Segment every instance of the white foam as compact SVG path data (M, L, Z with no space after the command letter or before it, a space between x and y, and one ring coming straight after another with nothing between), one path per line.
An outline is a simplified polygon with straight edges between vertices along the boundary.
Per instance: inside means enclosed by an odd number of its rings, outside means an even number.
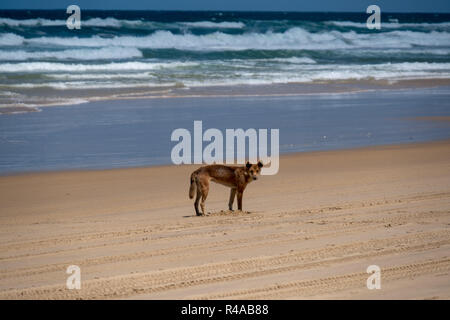
M450 74L450 63L385 63L381 64L353 65L333 65L300 64L273 71L261 71L257 73L249 71L233 71L233 73L225 73L220 77L196 77L195 68L187 72L192 78L172 78L165 83L160 82L152 77L131 77L127 79L127 74L121 74L122 78L117 81L117 75L112 77L108 74L95 75L90 79L81 77L77 79L75 74L68 78L76 80L90 80L94 79L99 81L74 81L51 83L29 83L10 85L12 87L30 88L47 86L57 89L90 88L111 88L172 86L182 81L183 85L192 87L199 86L230 85L246 85L320 81L354 80L371 79L411 79L434 78L448 78ZM61 74L60 79L65 79Z
M287 58L280 58L268 59L268 61L287 62L287 63L296 64L315 64L316 62L316 61L310 58L306 57L291 57Z
M118 19L111 17L105 18L92 18L80 21L82 26L95 27L112 27L117 28L125 26L126 27L153 27L158 25L161 26L173 27L179 25L198 28L215 28L238 29L244 28L245 24L241 22L226 22L228 21L220 22L205 21L189 22L171 22L167 23L141 20L130 20ZM62 26L66 25L66 20L53 20L40 18L30 19L22 19L0 18L0 26L5 25L3 26L17 27L24 26L28 27L37 26Z
M332 31L324 33L311 33L301 28L295 27L281 33L268 32L264 33L229 34L218 32L203 35L183 34L174 34L169 31L158 31L144 37L124 36L105 38L98 36L86 38L70 37L72 38L44 37L25 39L26 43L34 45L45 45L77 47L105 47L110 46L160 49L171 48L200 51L205 50L235 50L258 49L268 50L275 49L333 50L338 49L365 48L409 48L417 45L430 46L450 46L450 34L446 32L439 32L435 31L426 33L409 31L391 31L391 32L359 34L353 31L346 32Z
M128 73L121 72L119 73L85 73L81 74L79 73L73 74L67 73L69 74L48 74L47 77L50 78L64 80L109 80L116 79L120 80L131 79L151 79L156 77L148 72L140 73Z
M60 60L103 60L118 59L141 58L143 53L139 49L130 47L108 47L110 48L90 49L71 49L56 51L32 51L18 50L16 51L0 50L0 60L9 61L33 60L54 58Z
M151 70L167 68L174 68L190 66L196 66L196 63L184 62L153 63L149 62L124 62L101 64L72 64L45 62L23 62L21 63L6 63L0 64L0 71L5 73L24 72L45 72L49 73L56 72L75 72L98 71L130 71Z
M40 18L32 19L18 19L4 18L0 18L0 26L3 25L16 27L19 26L53 26L64 25L66 21L64 20L52 20Z
M18 46L23 44L24 38L21 36L11 33L4 33L0 34L0 46Z
M0 18L0 26L3 25L15 27L22 26L66 26L66 20L52 20L40 18L32 19L18 19L4 18ZM139 20L118 20L114 18L109 17L107 18L93 18L85 20L82 20L82 26L91 26L114 27L120 27L123 23L134 24L138 24L142 22Z
M374 79L410 79L433 78L446 78L450 77L450 63L417 63L391 63L356 65L344 65L334 64L326 65L308 64L287 66L281 70L261 72L256 73L243 71L238 73L234 73L234 77L226 77L219 79L209 79L204 82L197 80L188 80L183 83L188 86L228 85L247 84L264 84L285 83L300 82L323 81L351 80Z
M181 83L177 82L156 83L146 82L148 81L142 82L124 83L107 81L101 82L79 81L70 81L66 82L58 82L36 83L23 83L17 84L5 85L5 87L12 88L30 89L41 88L50 88L58 90L83 89L93 89L132 88L141 87L156 88L179 87Z

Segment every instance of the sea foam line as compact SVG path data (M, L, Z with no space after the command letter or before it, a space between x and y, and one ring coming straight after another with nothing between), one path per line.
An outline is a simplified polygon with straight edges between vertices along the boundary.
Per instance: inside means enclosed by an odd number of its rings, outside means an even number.
M91 18L86 20L82 20L82 26L93 27L112 27L116 28L123 27L145 27L149 28L162 27L176 27L185 26L197 28L240 29L245 27L245 23L241 22L226 21L220 22L205 21L187 22L160 22L144 20L132 20L118 19L111 17L105 18ZM27 27L42 26L66 26L66 20L53 20L41 18L29 19L22 19L0 18L0 26L20 27L23 26Z
M3 72L15 73L13 72L45 72L49 73L54 72L74 72L97 71L123 71L146 70L152 70L166 68L191 67L198 65L197 63L185 62L172 62L162 63L140 62L126 62L118 63L96 64L69 64L45 62L24 62L20 63L6 63L0 64L0 70Z
M371 34L360 34L353 31L343 32L333 31L318 33L309 32L303 28L295 27L279 33L270 32L260 33L229 34L218 31L210 34L196 35L190 33L182 34L175 34L169 31L157 31L147 36L118 36L110 38L105 38L98 36L92 36L88 38L76 37L63 38L59 37L42 37L26 39L22 39L24 43L31 45L46 45L72 47L106 47L110 46L143 48L164 49L172 48L184 50L202 51L215 50L242 50L253 49L270 50L281 49L326 50L362 48L410 48L418 45L423 46L450 46L450 33L433 31L432 32L394 31ZM8 41L17 42L16 38ZM3 44L0 36L0 45Z
M7 61L36 60L53 58L60 60L104 60L119 59L142 58L142 53L139 49L131 47L103 47L105 48L93 49L71 49L55 51L36 51L14 50L0 50L0 60Z

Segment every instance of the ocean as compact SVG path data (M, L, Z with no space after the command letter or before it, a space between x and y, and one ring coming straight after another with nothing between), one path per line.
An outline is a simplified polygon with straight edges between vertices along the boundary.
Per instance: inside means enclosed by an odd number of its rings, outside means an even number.
M171 150L175 144L170 138L174 129L183 128L192 131L194 120L202 120L204 128L231 129L280 129L280 153L337 149L446 139L450 139L450 14L382 14L381 30L369 30L366 25L367 14L361 13L185 12L129 11L81 11L81 30L68 30L65 11L3 11L0 15L0 174L69 169L100 169L171 164Z
M350 81L375 80L397 81L407 79L450 78L450 14L382 13L381 30L369 30L366 25L367 13L198 12L122 11L81 11L81 29L70 30L65 26L68 15L64 10L42 11L12 10L0 10L0 110L18 112L37 110L42 106L82 103L98 99L152 95L169 96L175 92L179 95L200 88L303 83L330 83Z

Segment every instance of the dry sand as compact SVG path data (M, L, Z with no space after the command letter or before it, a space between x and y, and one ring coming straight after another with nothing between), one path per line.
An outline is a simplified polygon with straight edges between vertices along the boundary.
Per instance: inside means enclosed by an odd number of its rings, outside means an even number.
M334 298L367 299L390 298L450 299L450 141L430 143L296 154L281 157L279 175L264 177L249 185L244 195L244 213L225 213L229 190L219 185L212 185L206 207L212 214L205 217L195 217L192 201L187 198L189 174L197 166L161 167L92 171L79 171L31 174L0 177L0 299L110 299L185 299L189 298L228 299L309 299ZM66 290L66 267L77 264L81 269L82 290ZM366 267L373 264L381 267L381 290L368 290Z

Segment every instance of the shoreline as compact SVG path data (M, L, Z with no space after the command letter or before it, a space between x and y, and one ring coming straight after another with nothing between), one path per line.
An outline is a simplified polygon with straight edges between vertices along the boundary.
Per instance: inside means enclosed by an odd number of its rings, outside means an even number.
M192 200L188 199L189 174L199 166L172 166L93 171L40 173L31 175L0 177L2 208L0 215L0 265L2 272L0 283L0 299L11 299L308 299L334 298L343 299L443 299L449 299L450 197L450 169L448 165L450 140L435 142L343 150L301 153L281 157L279 174L272 176L264 176L248 186L244 194L244 212L225 211L229 193L228 189L216 184L212 185L205 205L210 216L195 217ZM67 265L79 265L82 269L82 290L65 290ZM379 265L382 271L382 290L366 290L367 265Z
M103 168L85 168L63 169L52 169L37 171L10 172L0 173L0 179L4 177L25 176L31 176L43 174L73 174L87 172L107 172L148 169L165 169L177 167L187 167L185 166L197 167L204 166L208 164L184 164L180 165L170 164L157 164L153 165L131 166ZM421 141L419 142L415 141L400 143L385 144L365 146L356 146L352 147L309 151L299 151L280 153L280 160L284 158L295 157L311 154L318 154L330 152L368 151L373 150L380 150L418 145L419 146L424 145L435 144L450 143L450 139L439 139L437 140ZM415 121L425 121L450 122L450 117L435 117L437 118L425 119L409 119ZM237 166L244 164L235 164Z
M243 85L236 84L230 85L193 86L182 86L176 85L172 86L150 87L113 88L105 89L54 89L49 87L38 89L26 89L14 88L15 93L21 95L32 94L36 101L48 98L54 95L62 101L58 102L52 98L48 103L40 104L19 105L17 106L4 103L5 107L0 107L0 115L22 114L29 112L39 112L41 108L59 107L63 106L67 107L99 101L131 100L185 98L268 97L273 97L342 94L349 94L376 91L384 91L421 89L450 86L450 78L424 78L420 79L369 79L302 82Z

